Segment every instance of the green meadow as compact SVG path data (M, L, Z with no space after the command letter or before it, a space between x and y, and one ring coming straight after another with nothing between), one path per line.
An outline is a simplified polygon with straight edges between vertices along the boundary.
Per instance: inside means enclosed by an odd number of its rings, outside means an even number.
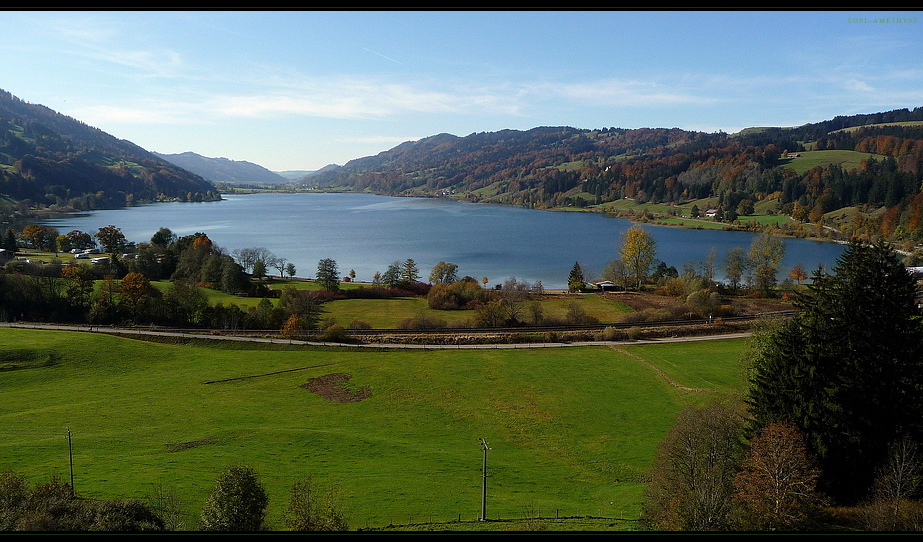
M859 167L863 161L871 157L877 160L883 160L884 156L848 150L815 150L811 151L799 152L800 156L795 158L781 160L780 163L794 169L798 174L802 175L814 167L830 164L837 164L847 171L851 169Z
M207 343L163 344L98 334L0 328L0 382L4 400L0 415L0 468L20 472L36 482L70 474L67 431L71 431L74 483L77 493L94 498L147 498L157 487L180 498L190 529L196 529L198 513L215 479L229 464L248 463L260 474L270 496L269 521L278 528L292 482L310 476L323 488L338 488L353 529L424 523L452 530L497 528L490 522L477 522L481 504L482 437L488 441L487 518L511 520L537 514L547 518L582 516L607 518L599 529L630 530L639 514L648 467L677 412L687 404L738 394L743 388L739 355L745 344L739 340L700 341L682 344L627 345L551 348L419 350L302 347L212 340ZM356 402L336 402L302 387L312 379L332 374L349 375L345 390L368 394Z

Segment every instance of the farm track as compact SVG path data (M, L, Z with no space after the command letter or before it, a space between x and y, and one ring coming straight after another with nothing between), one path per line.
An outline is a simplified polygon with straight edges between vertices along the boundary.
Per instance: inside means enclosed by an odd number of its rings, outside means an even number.
M711 325L705 320L674 320L668 321L565 326L496 328L440 329L425 329L411 330L381 329L347 330L347 335L351 337L363 337L368 341L390 337L418 338L409 343L367 342L334 342L316 338L295 339L281 336L278 331L266 330L224 330L218 331L182 328L97 326L29 323L0 323L0 327L101 333L128 336L142 336L250 342L314 346L333 346L363 348L405 348L428 349L564 347L573 346L656 343L743 337L750 335L745 332L717 333L682 333L696 326ZM563 339L534 342L515 342L516 337L526 334L550 336L571 333L588 333L601 332L607 328L626 330L633 328L671 330L670 336L644 339L606 340L569 340ZM794 311L780 311L755 315L725 318L721 321L730 328L735 324L744 324L769 316L790 316ZM478 342L445 344L438 341L426 344L418 342L420 338L431 337L435 338L459 336L487 338L487 342ZM497 340L490 341L491 336Z

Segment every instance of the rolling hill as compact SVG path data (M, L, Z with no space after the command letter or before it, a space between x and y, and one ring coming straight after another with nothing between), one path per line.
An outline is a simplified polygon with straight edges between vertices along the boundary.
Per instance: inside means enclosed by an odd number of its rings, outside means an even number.
M706 199L715 200L725 221L734 223L745 200L776 213L795 217L798 221L818 223L825 214L843 208L868 207L867 220L844 234L882 236L897 241L923 243L923 126L923 107L865 115L845 116L792 128L756 128L735 134L694 132L678 129L644 128L640 129L551 127L472 134L464 137L442 134L403 144L380 154L350 161L338 169L313 175L311 182L327 188L370 191L392 195L447 196L468 201L512 204L535 208L588 207L610 208L614 202L630 199L640 203L675 205ZM812 162L803 158L810 153Z

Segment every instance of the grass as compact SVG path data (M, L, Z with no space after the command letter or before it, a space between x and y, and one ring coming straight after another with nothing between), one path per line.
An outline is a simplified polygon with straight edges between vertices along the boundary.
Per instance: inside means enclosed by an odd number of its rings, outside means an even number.
M0 469L13 469L38 482L56 474L68 477L67 429L72 431L75 487L80 494L98 498L142 498L160 483L183 500L192 527L215 478L232 462L253 465L270 493L270 519L277 527L289 486L299 477L311 475L324 487L339 486L353 528L476 519L480 509L481 437L490 441L488 518L519 519L528 508L544 515L638 518L647 466L682 405L739 391L737 355L744 343L731 341L654 346L403 351L314 348L217 342L209 346L157 344L96 334L0 328L0 383L4 390L4 407L0 412ZM372 396L357 403L333 403L300 387L311 378L332 373L349 373L351 386L371 388ZM690 392L673 387L651 364L684 386L715 388L716 392Z
M780 164L789 166L796 171L799 175L803 175L813 167L829 164L837 164L847 171L854 168L859 167L862 161L867 160L870 156L880 161L884 156L848 150L820 150L818 151L807 151L799 153L801 157L785 160L781 160Z

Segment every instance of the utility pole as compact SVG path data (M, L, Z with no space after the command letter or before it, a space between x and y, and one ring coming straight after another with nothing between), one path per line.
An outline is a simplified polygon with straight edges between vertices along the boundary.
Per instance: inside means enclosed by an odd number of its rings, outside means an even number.
M487 477L487 452L492 448L489 448L489 444L485 438L479 439L483 449L482 479L482 493L481 514L480 521L486 521L486 499Z
M69 428L67 428L67 433L66 438L68 442L69 452L70 479L72 495L75 494L74 487L74 475L73 466L72 443L71 432Z

